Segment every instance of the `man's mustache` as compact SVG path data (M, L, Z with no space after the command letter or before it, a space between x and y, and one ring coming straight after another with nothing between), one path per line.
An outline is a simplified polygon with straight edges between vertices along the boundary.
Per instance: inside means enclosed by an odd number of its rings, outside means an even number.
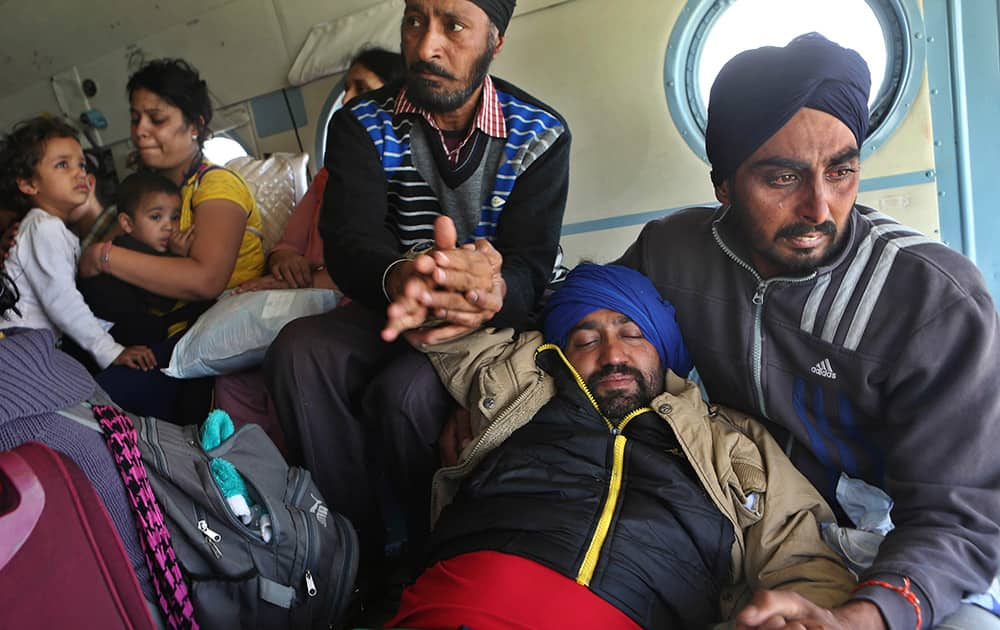
M616 364L608 364L603 367L593 374L591 376L587 385L595 384L601 379L614 374L626 374L632 376L638 382L644 382L644 376L638 369L626 365Z
M831 235L835 235L837 230L835 223L829 220L819 224L799 223L781 228L776 234L776 238L794 238L818 232Z
M445 70L444 68L432 62L424 61L417 61L410 65L408 69L409 74L414 75L418 73L426 73L438 76L447 79L455 80L456 78Z

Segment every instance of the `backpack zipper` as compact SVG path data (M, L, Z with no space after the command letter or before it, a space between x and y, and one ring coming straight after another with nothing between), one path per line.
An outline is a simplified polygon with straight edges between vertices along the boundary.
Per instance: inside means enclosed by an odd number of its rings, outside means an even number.
M309 597L315 597L318 592L314 578L311 573L310 567L314 564L313 558L311 556L311 540L313 535L313 531L309 521L309 513L299 509L304 525L304 555L303 553L305 567L304 576L306 587L306 591Z
M217 559L221 559L223 555L217 543L221 542L221 535L220 535L209 527L207 521L204 519L200 519L197 523L197 527L205 539L205 541L208 545Z
M307 593L311 597L315 597L318 593L314 579L309 569L306 569L304 575L306 585Z

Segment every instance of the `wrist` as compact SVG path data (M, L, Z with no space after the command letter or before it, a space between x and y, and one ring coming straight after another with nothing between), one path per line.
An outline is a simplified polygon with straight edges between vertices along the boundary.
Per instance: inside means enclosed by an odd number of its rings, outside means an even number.
M402 282L401 278L403 269L402 264L410 262L408 259L404 258L393 261L385 270L383 274L382 283L383 294L388 302L392 303L401 291Z
M844 626L853 630L886 630L887 626L878 606L871 601L858 599L854 599L832 610L834 616L843 622Z
M850 603L859 602L867 602L878 609L882 618L894 628L922 628L929 616L926 593L908 577L887 573L866 575L854 590Z
M113 244L112 241L107 241L101 244L99 252L99 268L102 273L110 273L110 261L111 249Z

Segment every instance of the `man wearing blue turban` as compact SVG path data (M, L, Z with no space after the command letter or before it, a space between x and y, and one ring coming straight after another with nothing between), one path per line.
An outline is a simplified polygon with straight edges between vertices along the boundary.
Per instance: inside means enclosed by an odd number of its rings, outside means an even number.
M648 224L618 263L642 271L671 304L710 398L764 419L799 468L837 510L838 520L823 531L832 539L886 535L878 550L853 560L862 584L847 605L830 612L786 596L765 596L740 618L748 626L822 620L828 627L918 629L946 623L949 628L999 628L1000 622L985 610L997 606L994 598L981 596L1000 567L1000 460L994 453L1000 435L1000 319L979 270L963 256L875 210L856 203L861 170L860 152L868 130L869 71L861 56L811 32L782 47L765 47L740 53L722 68L711 90L705 143L719 208L689 208ZM881 505L882 516L873 520L865 507Z
M442 628L702 628L732 616L755 589L785 588L822 607L844 602L856 581L819 535L818 522L833 515L816 490L798 473L763 426L745 416L705 404L695 383L683 379L692 366L671 307L643 275L625 267L584 264L574 269L546 304L543 334L488 329L424 349L454 397L469 409L475 437L464 447L457 465L440 469L433 482L433 528L425 572L403 593L400 611L387 627Z

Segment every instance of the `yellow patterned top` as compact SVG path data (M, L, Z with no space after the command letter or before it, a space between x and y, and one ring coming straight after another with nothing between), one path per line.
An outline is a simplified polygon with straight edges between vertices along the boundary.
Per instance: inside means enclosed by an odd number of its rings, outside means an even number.
M234 202L246 211L248 216L247 224L238 254L235 267L226 286L227 289L234 288L247 280L261 276L265 267L265 258L261 234L262 221L256 202L250 189L241 176L230 170L220 167L208 168L214 166L207 161L186 180L181 189L182 204L180 226L183 231L194 223L194 208L206 201L218 199L224 199Z

